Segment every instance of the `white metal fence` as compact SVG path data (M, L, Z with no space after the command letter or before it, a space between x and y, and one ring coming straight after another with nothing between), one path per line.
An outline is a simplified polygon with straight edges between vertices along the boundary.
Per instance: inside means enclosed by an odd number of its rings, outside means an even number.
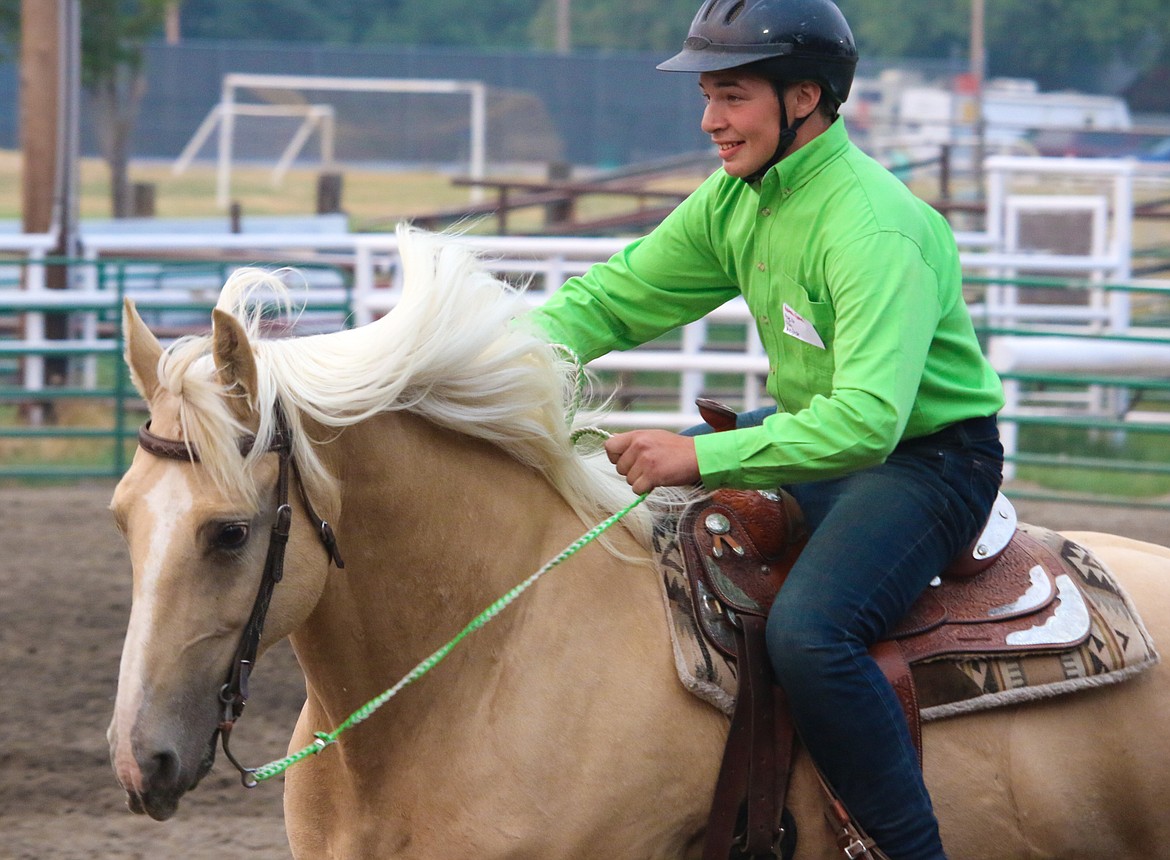
M1125 420L1133 411L1123 391L1102 395L1101 384L1090 385L1077 403L1068 397L1058 404L1025 382L1028 374L1076 373L1170 379L1170 330L1133 326L1130 291L1170 293L1170 282L1131 281L1135 164L1104 160L989 158L987 230L957 234L966 274L985 285L971 307L973 316L989 335L988 351L1008 390L1004 436L1009 454L1015 451L1018 419L1049 414L1091 414ZM165 279L150 276L146 264L118 262L195 256L208 260L333 266L306 277L305 307L328 309L342 320L341 307L351 310L351 322L361 325L394 307L399 294L401 271L395 235L289 231L214 235L180 232L84 236L82 264L73 266L68 290L47 289L44 258L54 242L50 236L0 236L0 251L11 255L6 289L0 289L0 314L24 314L23 332L4 342L4 354L23 353L23 382L28 391L44 388L43 357L51 351L93 355L116 350L117 339L99 332L98 319L116 309L121 292L139 297L156 309L185 309L213 303L222 278L217 274L197 273ZM749 409L761 404L767 361L744 302L736 299L683 331L676 344L611 354L593 362L593 369L631 374L644 371L678 374L677 397L663 408L629 410L613 416L613 425L683 427L698 420L693 403L714 375L737 378L734 405ZM489 267L515 281L527 281L534 302L624 246L625 238L458 237L482 251ZM1093 227L1083 253L1024 247L1020 241L1021 213L1053 209L1083 209ZM1076 284L1065 299L1033 303L1019 285L1021 277L1052 276ZM1021 178L1059 192L1068 176L1102 183L1095 194L1054 194L1048 200L1016 189ZM75 336L67 345L45 338L45 314L67 311L73 316ZM743 334L732 344L710 338L711 328L723 322L743 327ZM118 290L98 274L120 266ZM1142 420L1166 421L1164 413L1141 415Z

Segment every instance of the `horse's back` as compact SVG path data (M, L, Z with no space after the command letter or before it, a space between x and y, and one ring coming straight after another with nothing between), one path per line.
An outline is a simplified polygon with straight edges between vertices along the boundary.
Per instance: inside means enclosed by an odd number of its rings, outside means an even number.
M1083 546L1092 552L1115 577L1125 594L1132 602L1159 650L1165 647L1170 640L1170 547L1117 535L1098 532L1076 531L1063 533L1065 537Z
M1163 728L1170 723L1170 669L1160 663L1124 681L1043 700L928 724L924 741L927 776L951 857L980 858L1059 856L1065 858L1142 858L1164 856L1170 836L1170 819L1164 814L1164 798L1170 794L1170 737ZM1090 550L1113 574L1136 607L1156 646L1170 641L1170 548L1118 536L1091 532L1069 532L1065 536Z
M1062 533L1065 537L1091 549L1104 557L1117 552L1144 554L1170 562L1170 547L1150 542L1108 533L1089 531L1070 531ZM1170 530L1167 537L1170 538Z

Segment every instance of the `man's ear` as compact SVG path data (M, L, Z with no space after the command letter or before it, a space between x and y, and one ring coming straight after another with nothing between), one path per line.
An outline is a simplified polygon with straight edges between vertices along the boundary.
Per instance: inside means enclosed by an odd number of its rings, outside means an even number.
M795 101L795 120L809 116L815 112L821 99L822 91L821 85L815 81L808 80L795 83L790 89Z

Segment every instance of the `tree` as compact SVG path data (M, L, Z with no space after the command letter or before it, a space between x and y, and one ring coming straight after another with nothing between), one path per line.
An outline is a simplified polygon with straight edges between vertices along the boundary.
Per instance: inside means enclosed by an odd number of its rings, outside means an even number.
M398 0L374 0L364 3L353 0L184 0L182 7L182 31L185 38L249 39L268 41L357 42L361 38L352 38L375 23L382 9L398 7Z
M82 0L82 84L94 100L100 144L110 172L113 216L117 218L132 215L129 174L131 139L146 85L143 63L143 48L146 41L161 34L169 0Z
M839 0L838 4L848 19L862 57L887 58L900 57L929 58L964 56L968 53L970 0L956 3L920 2L893 2L889 0ZM989 0L993 3L1010 3L1014 0Z
M1127 74L1131 76L1155 62L1162 47L1170 40L1170 21L1164 13L1164 0L1098 0L1073 4L1064 0L986 0L986 41L990 76L1033 78L1044 88L1118 89ZM863 57L967 57L970 41L970 2L940 3L935 0L837 0L849 20Z
M555 45L558 0L320 0L183 0L183 30L185 37L306 41L347 44L400 44L553 49ZM1117 90L1144 68L1152 65L1170 42L1170 17L1164 13L1165 0L987 0L986 34L989 76L1035 78L1046 90L1074 86L1090 90ZM852 26L863 57L885 59L906 57L965 59L969 56L971 0L836 0ZM571 0L571 42L576 49L674 51L680 46L700 0Z
M665 53L677 51L681 46L698 4L695 0L573 0L571 7L571 48L576 49L628 50L651 50ZM542 47L551 48L555 41L556 0L543 0L530 28L534 43Z
M337 44L406 44L487 47L524 47L528 41L528 27L540 0L494 0L490 4L477 0L183 0L183 34L189 38L217 38L323 42Z
M996 0L988 0L988 28L989 66L1003 74L1036 79L1048 89L1060 86L1094 90L1109 79L1115 89L1155 62L1170 32L1163 0L1116 0L1109 2L1068 3L1061 0L1034 0L1028 3L1014 2L1002 7Z
M0 59L7 59L5 48L16 43L19 37L20 23L20 0L0 0Z

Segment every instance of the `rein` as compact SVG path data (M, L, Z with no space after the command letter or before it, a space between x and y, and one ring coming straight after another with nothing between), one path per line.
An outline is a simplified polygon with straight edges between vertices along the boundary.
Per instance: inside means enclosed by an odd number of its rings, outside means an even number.
M225 756L240 773L243 785L253 788L257 783L253 770L243 766L230 751L229 740L234 724L242 714L248 698L248 681L255 663L267 613L276 584L283 578L284 557L291 527L292 511L288 498L290 468L296 468L292 455L292 440L282 411L277 407L277 429L267 450L278 455L279 463L276 491L276 512L261 580L249 618L242 632L225 681L218 694L223 713L217 731ZM188 442L163 438L150 431L149 420L138 430L138 444L145 452L161 458L199 463L199 453ZM336 567L345 567L330 523L317 515L306 493L303 481L298 481L302 503L308 515L317 525L318 535ZM255 445L255 436L243 436L239 441L239 451L246 456Z

